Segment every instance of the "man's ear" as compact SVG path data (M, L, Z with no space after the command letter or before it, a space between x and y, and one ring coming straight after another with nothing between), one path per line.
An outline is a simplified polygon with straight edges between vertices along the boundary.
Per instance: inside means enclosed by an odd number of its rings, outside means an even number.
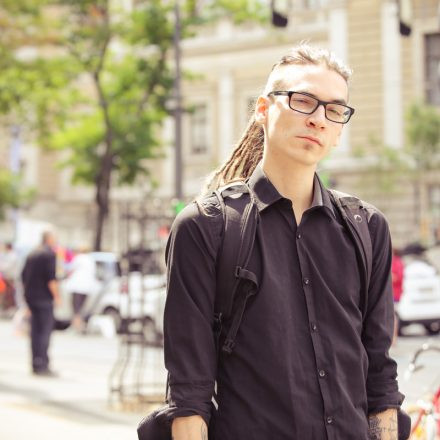
M256 103L255 110L255 119L257 123L263 124L266 122L268 109L269 105L269 101L267 97L261 96L259 96Z

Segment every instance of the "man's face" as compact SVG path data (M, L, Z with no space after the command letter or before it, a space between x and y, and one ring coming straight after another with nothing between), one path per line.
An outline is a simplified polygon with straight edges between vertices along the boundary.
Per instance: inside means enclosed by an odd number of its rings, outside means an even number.
M321 105L310 115L297 112L289 108L289 96L274 96L266 97L262 96L257 100L256 113L256 119L263 125L265 133L265 158L285 164L292 163L301 164L307 166L314 166L327 155L330 149L338 143L344 125L327 120L324 107ZM284 85L282 90L308 93L323 101L348 101L348 90L347 83L341 75L323 65L293 65L281 67L276 76L282 78Z

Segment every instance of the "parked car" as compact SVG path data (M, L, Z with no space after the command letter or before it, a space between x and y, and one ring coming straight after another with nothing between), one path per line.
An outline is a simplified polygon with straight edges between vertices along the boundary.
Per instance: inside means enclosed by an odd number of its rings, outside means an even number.
M119 263L117 257L114 253L106 252L92 252L88 254L94 262L94 276L90 282L89 291L90 293L87 297L83 310L83 315L87 317L92 314L97 313L95 309L95 303L105 292L112 279L116 278L120 273ZM58 322L71 322L73 315L72 295L75 290L75 286L70 281L68 276L60 282L61 305L55 309L55 317Z
M163 325L162 320L166 295L166 278L164 274L147 275L143 277L143 283L141 283L142 277L139 272L130 272L128 276L121 276L119 263L116 255L112 253L98 252L93 252L89 254L95 262L95 275L90 287L91 294L87 296L82 313L86 320L95 315L104 315L112 318L116 331L121 332L128 330L143 332L147 341L156 344L161 344L163 337ZM72 295L74 288L67 278L60 283L60 290L62 298L62 305L55 312L59 328L66 328L60 324L70 322L73 316Z
M166 297L166 278L164 274L150 275L143 276L138 272L130 272L128 276L113 278L107 287L105 293L100 300L97 308L101 313L112 317L116 327L119 331L126 331L129 327L131 331L135 331L134 327L138 327L138 331L142 331L147 340L152 343L161 343L163 336L163 315Z
M440 276L436 268L420 255L416 257L411 256L403 258L405 263L403 285L403 291L400 300L396 306L396 311L399 321L399 335L404 327L414 323L422 324L426 329L429 334L438 334L440 331Z

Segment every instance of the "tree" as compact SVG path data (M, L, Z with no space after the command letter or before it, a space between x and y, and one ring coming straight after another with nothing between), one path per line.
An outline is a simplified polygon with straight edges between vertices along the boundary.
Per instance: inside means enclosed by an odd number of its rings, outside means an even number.
M15 99L6 96L3 112L16 117L21 110L21 117L31 116L33 120L26 122L37 129L41 146L66 151L68 158L62 163L72 169L74 182L95 185L96 219L94 249L100 250L104 223L109 211L109 195L113 184L132 184L139 178L150 173L144 160L160 156L160 125L169 113L166 104L172 93L173 77L169 62L174 29L173 1L149 0L137 0L133 10L123 10L121 2L106 0L7 0L3 7L11 17L28 20L32 25L23 28L34 29L31 45L43 48L50 47L50 56L39 56L21 61L16 56L17 52L10 52L11 68L9 74L0 77L5 83L15 77L18 71L26 73L24 80L13 90L20 90L19 104L12 109L9 104ZM248 18L255 20L264 16L251 0L218 0L205 7L202 15L196 0L182 0L182 37L192 35L194 27L227 14L236 21L241 22Z
M0 219L4 219L6 208L17 208L30 202L35 195L35 191L30 188L23 188L23 186L19 175L15 175L8 170L0 167Z
M44 113L45 101L45 96L49 95L53 81L52 68L54 61L43 63L38 59L24 52L32 44L43 44L47 42L48 36L43 28L37 31L41 25L40 8L44 0L3 0L0 6L0 129L6 132L25 126L30 130L34 128L39 114ZM4 219L6 208L17 208L30 202L35 195L35 190L24 186L20 173L10 171L4 167L0 167L0 218Z
M422 103L412 103L406 112L406 137L407 141L406 150L409 155L414 161L414 170L418 173L422 173L428 170L438 168L440 164L440 113L437 107Z
M172 26L168 16L171 8L162 5L160 1L138 2L139 8L132 13L112 9L109 0L83 0L79 1L60 1L55 4L66 7L58 22L59 39L57 43L63 52L69 65L74 67L82 81L80 88L77 81L70 83L70 91L78 95L67 117L58 120L49 139L49 147L68 150L69 156L63 163L73 169L73 181L96 185L95 201L97 208L94 249L100 250L104 223L109 211L109 194L115 174L118 182L132 184L138 176L148 174L144 159L157 157L160 145L157 127L167 115L165 105L172 86L172 78L166 60L171 44ZM44 126L51 125L47 120Z
M410 159L407 171L413 183L414 190L415 222L420 230L421 225L420 212L420 195L426 173L431 170L438 170L440 167L440 112L436 107L423 103L413 103L408 108L405 115L406 119L406 146L405 150Z
M405 112L405 143L404 148L398 149L383 144L374 136L370 138L368 151L372 151L377 160L368 169L368 174L362 178L362 187L371 188L396 196L396 190L402 191L409 187L413 189L414 223L417 230L421 231L422 224L420 215L421 211L420 196L428 172L440 169L440 113L438 109L425 103L412 103ZM361 149L356 152L359 157L365 156Z

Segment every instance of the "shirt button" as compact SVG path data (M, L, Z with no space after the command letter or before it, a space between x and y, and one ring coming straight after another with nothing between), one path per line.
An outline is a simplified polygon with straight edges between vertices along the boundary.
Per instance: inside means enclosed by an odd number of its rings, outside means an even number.
M311 327L314 332L317 331L317 326L314 322L313 324L312 322Z
M326 376L326 372L323 370L319 370L319 372L318 372L320 377L323 378Z
M301 239L302 235L301 233L297 233L297 239Z
M303 281L305 285L309 285L310 281L308 278L304 278Z
M333 422L333 417L329 416L326 418L327 425L328 424L332 424Z

